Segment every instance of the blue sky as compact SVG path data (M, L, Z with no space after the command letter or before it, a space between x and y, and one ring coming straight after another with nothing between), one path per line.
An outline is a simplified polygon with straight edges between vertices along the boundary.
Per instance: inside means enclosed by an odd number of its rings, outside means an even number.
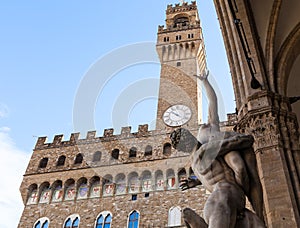
M4 197L0 201L0 209L11 207L12 212L10 216L19 216L19 212L14 212L13 205L19 205L22 211L18 190L23 173L38 136L47 136L51 142L55 134L64 134L67 140L74 130L73 109L77 92L86 76L97 63L114 51L118 53L122 48L136 43L147 42L155 43L158 25L163 25L165 20L165 11L167 4L178 3L174 0L132 1L75 1L65 0L39 1L35 0L19 1L0 1L0 65L0 153L6 158L0 163L2 172L12 170L11 162L14 168L10 178L15 191L1 190ZM104 128L115 127L119 131L118 121L114 119L119 108L115 107L126 88L136 85L143 79L153 79L153 94L157 93L159 73L159 63L147 63L125 67L114 74L99 93L94 108L94 127L97 131L97 135L102 135ZM208 65L220 91L224 109L223 113L234 112L235 106L228 65L215 10L213 6L213 1L197 0L203 30L207 54ZM148 96L137 101L121 123L132 125L133 130L137 129L137 125L147 123L151 125L155 119L156 109L156 96ZM0 223L1 228L13 226ZM17 164L12 162L19 158ZM110 68L115 66L113 61ZM87 133L83 132L82 137Z

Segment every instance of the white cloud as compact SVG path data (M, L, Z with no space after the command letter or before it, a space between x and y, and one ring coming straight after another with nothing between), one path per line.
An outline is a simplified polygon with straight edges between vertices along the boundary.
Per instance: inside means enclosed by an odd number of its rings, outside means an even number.
M0 195L0 212L1 216L0 225L1 228L6 228L17 227L20 217L24 207L19 190L23 175L27 166L29 159L29 154L17 148L15 144L9 135L10 128L6 127L0 127L0 153L1 157L0 162L1 182Z

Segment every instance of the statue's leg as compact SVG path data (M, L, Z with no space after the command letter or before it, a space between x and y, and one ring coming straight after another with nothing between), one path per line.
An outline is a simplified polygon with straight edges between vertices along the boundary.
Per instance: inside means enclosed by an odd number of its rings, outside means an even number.
M245 218L237 220L236 227L234 228L265 228L265 226L264 224L258 216L252 212L245 208L244 217Z
M248 175L247 168L241 155L238 151L231 151L224 156L224 159L229 167L234 171L236 182L240 185L241 189L242 187L245 191L247 195L249 191L249 179Z
M235 200L241 200L235 198L230 189L230 185L228 189L228 187L224 186L225 187L220 187L214 190L206 202L204 210L204 218L206 222L209 226L207 227L212 228L233 228L235 227L237 212L236 204Z
M244 150L242 154L246 165L247 167L250 184L250 189L249 194L247 194L248 198L251 203L254 210L258 216L262 221L264 221L263 212L263 197L262 188L257 170L257 167L255 154L252 148L246 150Z
M185 222L187 227L190 228L208 228L208 226L205 222L203 218L199 216L196 212L189 208L185 208L183 211L183 218Z

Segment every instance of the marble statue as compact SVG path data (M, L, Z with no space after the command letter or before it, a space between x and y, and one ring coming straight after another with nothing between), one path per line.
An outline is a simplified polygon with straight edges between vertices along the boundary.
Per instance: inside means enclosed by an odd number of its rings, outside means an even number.
M192 210L188 208L183 210L183 217L187 227L194 228L200 228L204 227L215 228L258 228L265 227L263 221L263 206L262 189L257 171L255 155L252 146L254 141L252 136L233 132L220 132L219 123L217 97L207 78L209 74L209 71L202 76L196 76L202 81L205 88L208 99L208 123L201 126L196 139L188 130L182 128L175 130L171 135L172 144L174 148L190 153L191 166L197 179L189 179L182 182L181 187L183 191L201 184L211 193L206 202L204 208L203 219ZM246 195L249 200L255 213L245 208Z

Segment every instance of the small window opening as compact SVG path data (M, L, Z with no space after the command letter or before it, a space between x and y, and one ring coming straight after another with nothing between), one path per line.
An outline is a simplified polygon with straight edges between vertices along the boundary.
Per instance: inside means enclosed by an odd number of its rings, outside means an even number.
M181 66L181 62L177 62L177 67L180 67Z
M101 153L102 152L98 151L94 153L93 158L93 162L99 162L101 159Z
M148 198L150 195L150 193L145 193L145 198Z
M134 147L132 147L129 152L129 158L132 158L137 156L137 149Z
M46 168L48 162L48 158L44 158L40 161L39 168Z
M63 155L59 157L57 162L57 166L64 166L65 162L66 156Z
M145 156L151 156L152 154L152 146L148 145L145 150Z
M132 201L136 201L137 199L137 194L133 194L132 197Z
M83 160L83 158L82 154L80 154L76 155L76 157L74 163L75 164L81 164Z
M163 150L163 154L166 155L170 155L171 153L171 144L169 143L165 143L167 144L164 144Z
M119 149L115 149L112 151L112 155L111 153L112 158L116 159L116 161L119 157Z

